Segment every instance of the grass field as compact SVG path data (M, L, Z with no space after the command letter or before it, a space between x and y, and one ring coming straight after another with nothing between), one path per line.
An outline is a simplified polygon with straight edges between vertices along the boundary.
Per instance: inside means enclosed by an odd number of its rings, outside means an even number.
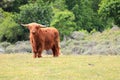
M32 58L32 54L0 54L0 80L120 80L120 56L100 56L96 55L92 56L82 55L77 56L73 55L66 55L68 56L63 55L57 58L53 58L51 55L49 56L44 55L43 58L38 58L34 59Z

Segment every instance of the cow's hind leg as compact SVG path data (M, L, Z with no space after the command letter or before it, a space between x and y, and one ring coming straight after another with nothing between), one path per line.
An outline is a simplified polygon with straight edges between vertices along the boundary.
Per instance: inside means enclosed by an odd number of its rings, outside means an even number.
M55 57L58 57L59 55L59 48L57 47L55 47Z
M55 57L58 57L59 55L59 48L56 46L55 45L52 49L54 58Z
M60 49L59 42L56 41L55 48L55 55L58 56L60 55L60 50L59 52Z
M55 57L55 47L53 47L52 50L53 53L53 57Z

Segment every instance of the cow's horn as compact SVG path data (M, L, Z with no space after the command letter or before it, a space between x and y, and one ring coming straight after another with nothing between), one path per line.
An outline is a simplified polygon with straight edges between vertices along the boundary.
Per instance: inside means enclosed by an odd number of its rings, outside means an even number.
M46 28L47 27L41 24L38 25L42 28Z
M20 24L23 26L27 27L29 25L27 24Z

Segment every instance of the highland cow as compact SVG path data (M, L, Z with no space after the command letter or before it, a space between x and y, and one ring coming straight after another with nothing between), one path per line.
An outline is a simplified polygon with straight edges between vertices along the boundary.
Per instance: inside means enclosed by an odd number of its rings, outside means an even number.
M30 38L30 42L32 47L32 51L34 54L33 58L34 56L34 58L38 57L39 58L43 56L41 55L43 50L47 50L52 49L53 55L54 57L58 57L60 54L60 50L59 52L60 49L59 44L60 40L59 33L57 29L53 27L44 27L43 25L36 23L31 23L27 24L20 24L23 26L27 27L29 29L30 33L29 38Z

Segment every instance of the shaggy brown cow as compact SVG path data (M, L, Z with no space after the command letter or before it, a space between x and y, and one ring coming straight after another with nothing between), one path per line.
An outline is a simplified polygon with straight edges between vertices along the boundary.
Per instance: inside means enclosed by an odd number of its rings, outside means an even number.
M34 54L33 58L34 56L34 58L38 57L38 58L43 56L41 54L43 50L47 50L52 49L53 53L54 58L55 57L59 56L60 53L59 52L60 47L59 46L60 38L59 37L59 33L57 29L52 27L44 27L43 25L36 23L31 23L27 24L21 24L22 26L26 26L28 28L30 32L30 37L29 35L30 39L30 41L32 48L32 50Z

